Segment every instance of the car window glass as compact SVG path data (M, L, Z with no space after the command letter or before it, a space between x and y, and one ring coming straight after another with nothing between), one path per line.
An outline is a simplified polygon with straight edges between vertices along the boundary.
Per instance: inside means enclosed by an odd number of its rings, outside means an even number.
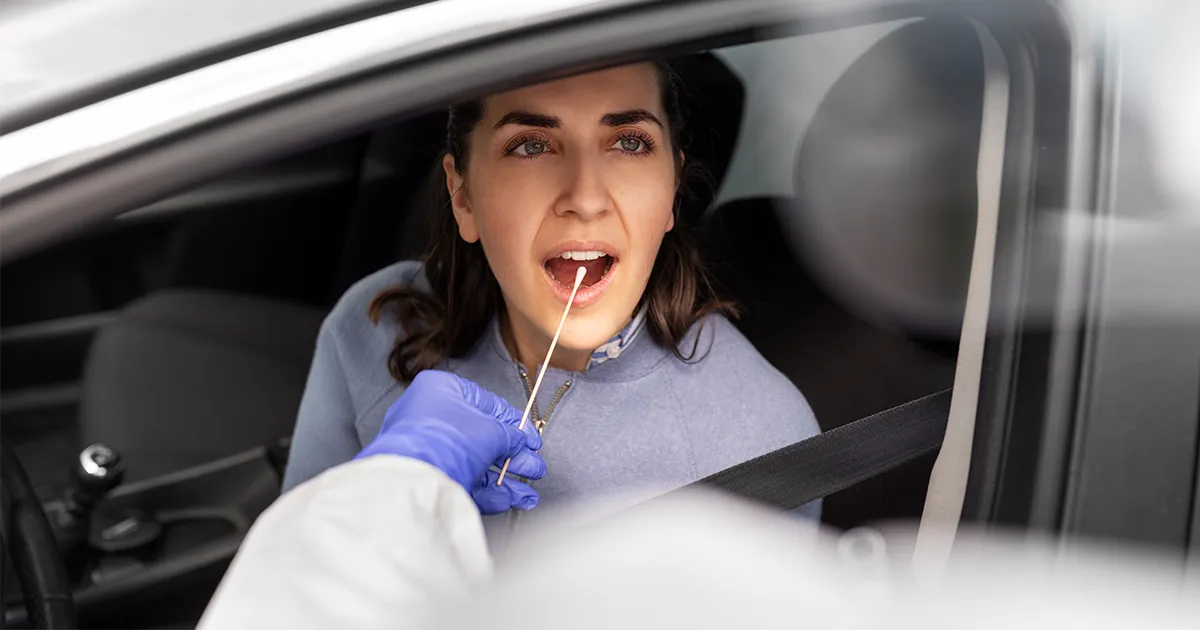
M907 21L896 21L835 31L759 42L720 49L714 53L735 72L747 88L747 101L739 137L739 150L735 153L728 174L720 186L717 204L745 198L764 196L793 196L796 148L822 99L847 68L873 45Z
M908 20L746 44L674 60L689 83L697 113L695 152L716 174L716 196L703 204L705 253L720 283L745 309L736 325L766 359L804 393L824 430L945 388L953 382L955 344L971 251L974 221L972 134L978 143L977 68L938 69L939 58L911 42L931 37L960 41L971 26ZM5 278L69 277L54 300L19 302L7 287L5 319L17 327L67 321L65 336L7 335L4 366L21 364L25 380L5 380L29 389L70 384L76 394L53 406L56 412L107 418L79 434L74 427L60 436L74 445L117 433L140 436L129 453L149 477L216 457L226 436L233 452L259 445L281 446L290 435L321 321L351 283L398 258L419 258L424 240L424 195L445 133L445 113L431 113L223 179L123 215L90 237L5 270ZM849 525L877 515L915 515L930 461L888 481L895 493L868 483L826 506L828 522ZM134 431L127 423L164 416L154 395L181 382L204 395L207 423L195 423L206 434L172 450L159 445L175 440L167 422ZM251 399L235 392L246 383L265 378L255 391L272 393ZM963 75L963 93L946 92L945 76ZM43 349L70 340L56 356ZM933 311L934 326L914 325Z

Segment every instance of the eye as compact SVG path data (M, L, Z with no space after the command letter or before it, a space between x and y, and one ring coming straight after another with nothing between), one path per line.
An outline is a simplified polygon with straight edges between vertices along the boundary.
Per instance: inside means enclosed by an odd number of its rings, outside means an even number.
M527 156L532 156L544 153L547 149L547 144L543 141L538 141L526 141L514 148L512 152L518 155Z
M634 134L630 133L619 138L610 147L610 149L620 151L627 154L634 155L645 155L654 151L654 142L648 137L643 137L639 134Z
M637 138L628 137L620 140L619 143L622 150L629 152L638 152L644 145L643 141Z
M526 159L538 158L544 155L552 154L555 150L549 139L542 134L534 133L524 133L508 141L503 149L503 155Z

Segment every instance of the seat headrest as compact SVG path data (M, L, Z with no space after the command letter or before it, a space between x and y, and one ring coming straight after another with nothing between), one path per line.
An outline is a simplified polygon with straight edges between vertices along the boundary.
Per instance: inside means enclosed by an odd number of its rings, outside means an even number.
M985 71L981 43L976 29L966 19L937 18L906 24L883 38L851 65L823 99L800 146L795 176L796 208L785 209L779 216L794 252L805 259L818 282L860 316L914 335L940 340L959 335L972 255L977 207L977 167L982 118Z
M700 217L709 206L731 163L740 127L745 101L745 89L737 75L714 54L706 52L671 59L667 61L680 77L683 89L682 102L687 123L687 159L703 164L712 178L712 191L694 185L692 191L697 198L684 200L682 210L687 216Z

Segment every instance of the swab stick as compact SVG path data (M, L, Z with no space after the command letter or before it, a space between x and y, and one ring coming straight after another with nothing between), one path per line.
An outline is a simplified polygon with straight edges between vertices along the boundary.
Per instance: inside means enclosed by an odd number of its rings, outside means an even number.
M554 335L545 359L539 372L519 425L518 429L522 431L530 414L545 373L548 367L574 299L583 279L586 274L586 268L581 266L577 271L575 280L570 297L561 317L560 322ZM497 481L497 486L501 485L506 475L512 457L505 461Z

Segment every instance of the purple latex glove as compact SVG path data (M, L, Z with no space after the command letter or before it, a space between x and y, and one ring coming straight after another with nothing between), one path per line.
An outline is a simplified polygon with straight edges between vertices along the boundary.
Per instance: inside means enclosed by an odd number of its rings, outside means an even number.
M378 436L358 454L355 459L387 454L408 457L429 463L443 472L469 492L483 514L501 513L513 509L528 510L537 505L539 496L531 486L509 476L500 487L495 486L496 473L488 471L491 466L501 466L506 458L513 457L508 472L529 479L540 479L546 474L546 464L536 451L541 448L540 436L530 421L523 430L518 430L521 413L499 397L473 382L447 372L428 370L419 373L407 389L387 410Z

